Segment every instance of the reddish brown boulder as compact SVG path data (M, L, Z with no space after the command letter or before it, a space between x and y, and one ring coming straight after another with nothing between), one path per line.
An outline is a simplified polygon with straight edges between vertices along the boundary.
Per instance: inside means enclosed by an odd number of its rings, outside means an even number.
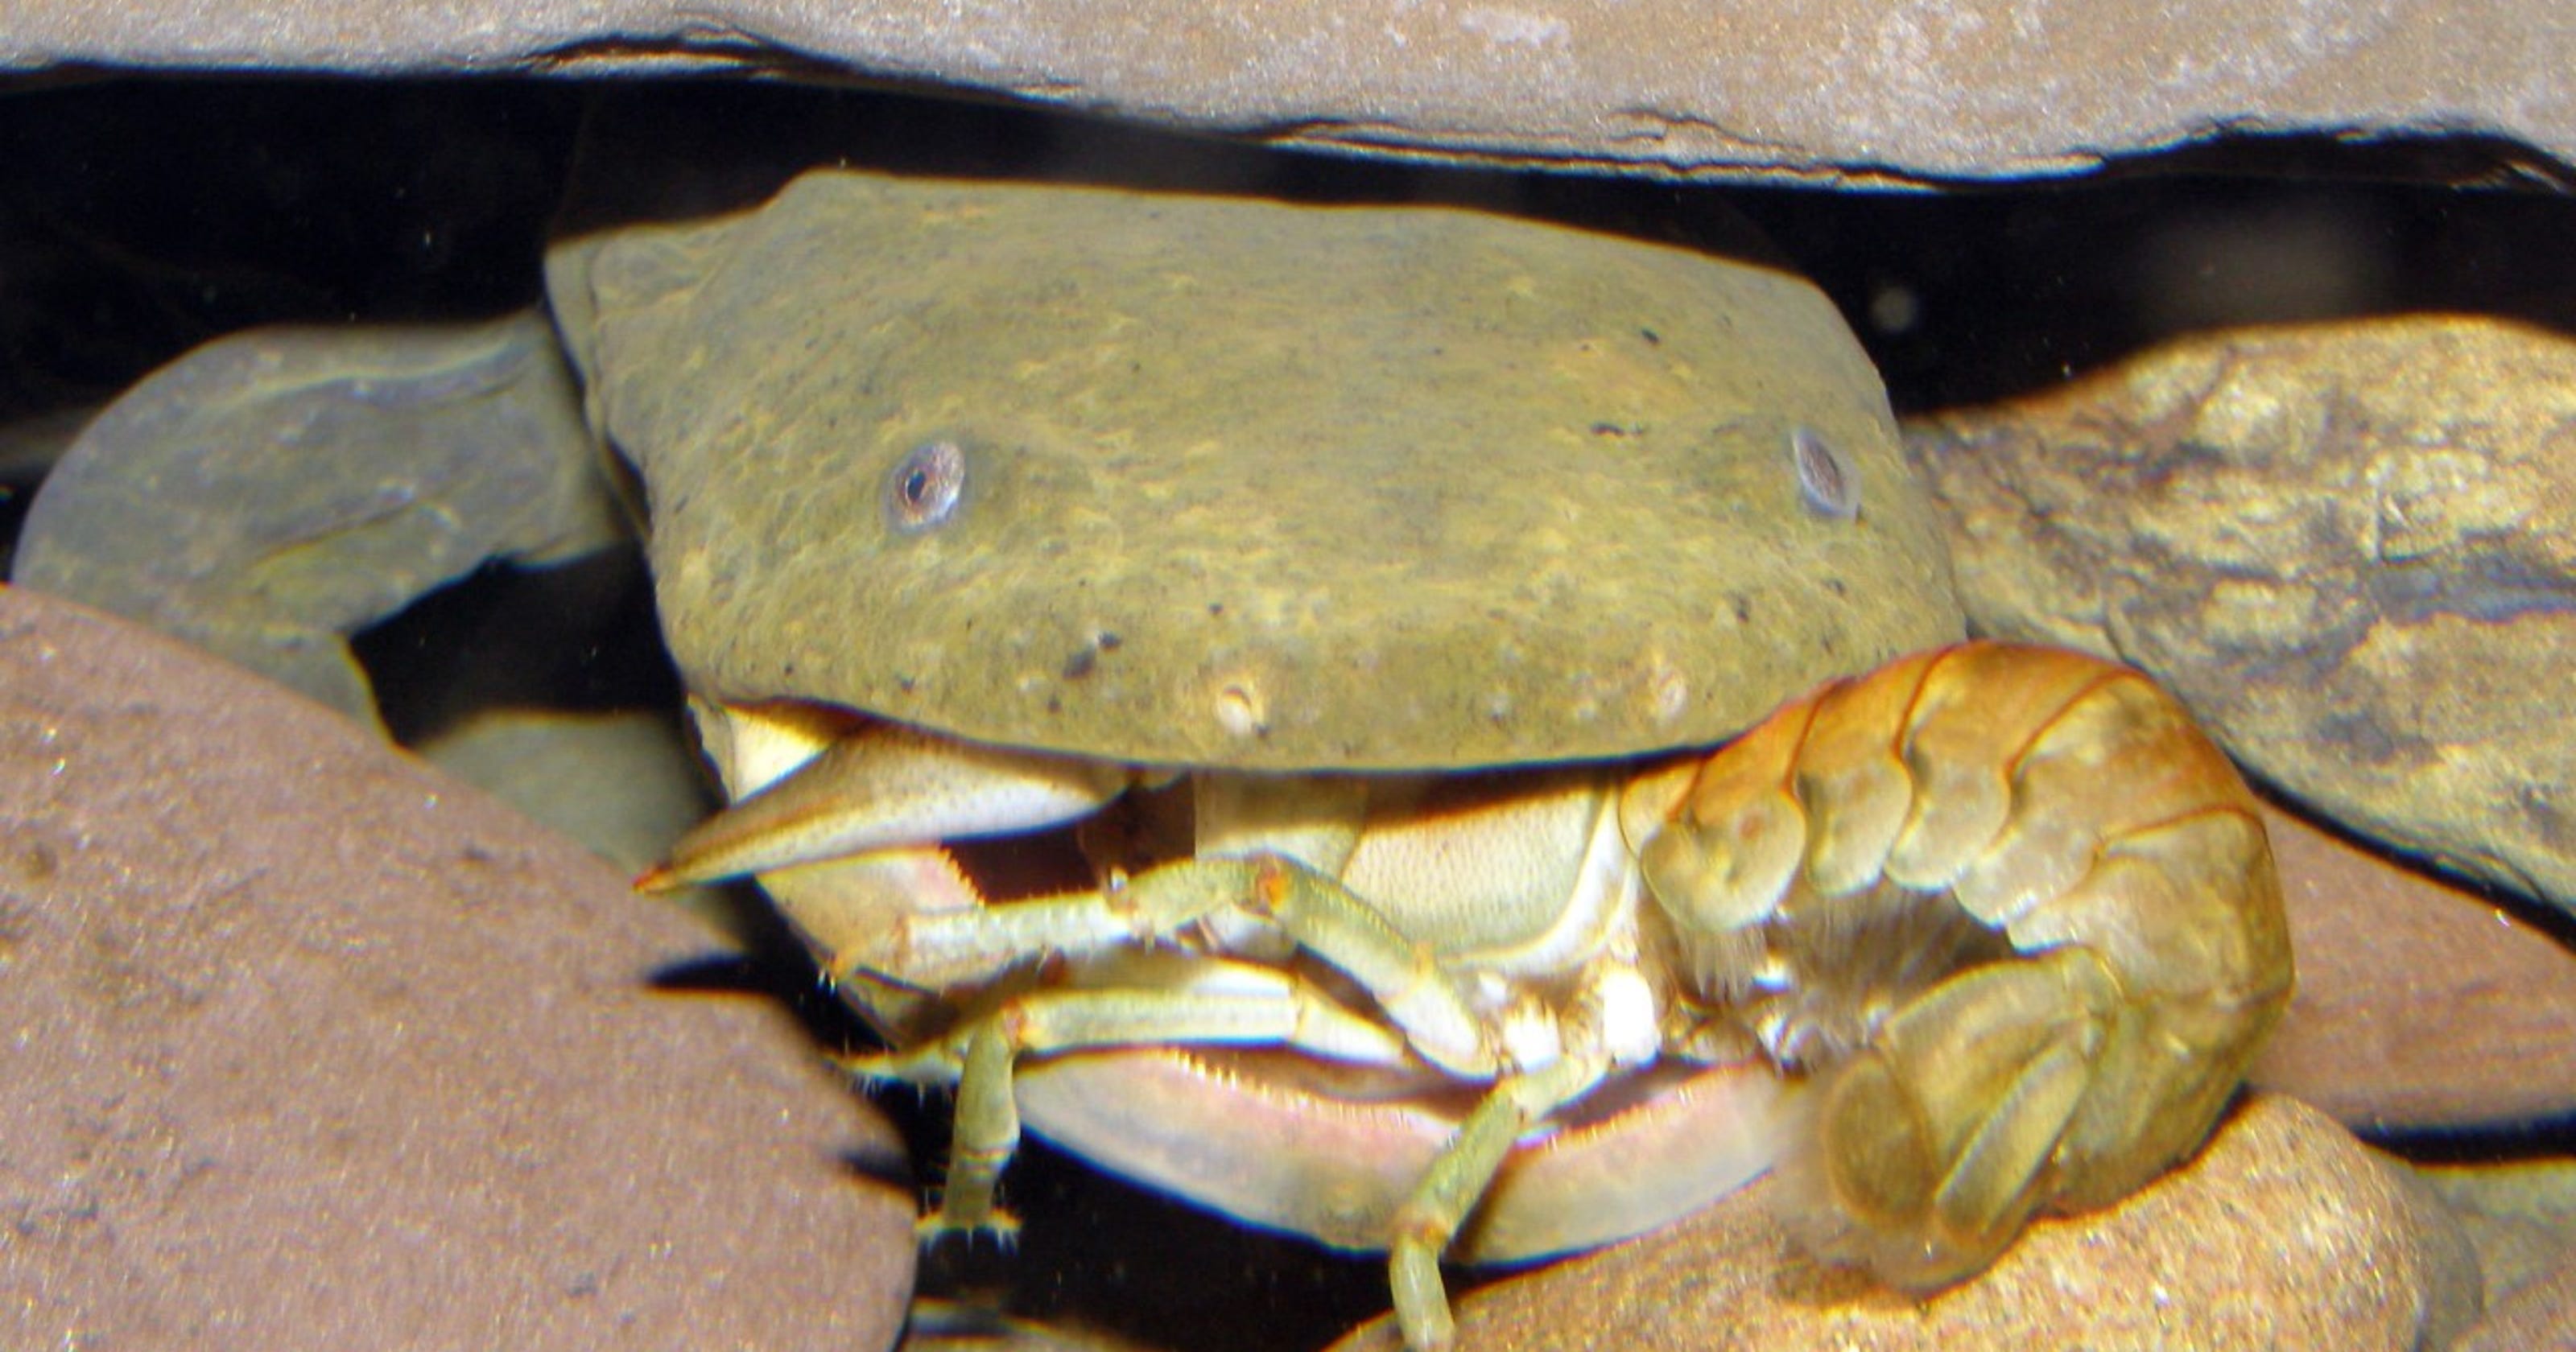
M2355 1130L2430 1130L2537 1121L2576 1113L2576 977L2576 956L2545 932L2470 890L2403 869L2277 810L2266 817L2284 890L2300 984L2290 1011L2252 1068L2255 1085L2318 1105Z
M656 989L656 976L720 951L702 929L645 900L584 852L313 704L169 640L25 590L0 588L0 1085L0 1347L884 1348L893 1342L911 1279L911 1195L896 1147L885 1127L823 1069L796 1030L765 1002Z

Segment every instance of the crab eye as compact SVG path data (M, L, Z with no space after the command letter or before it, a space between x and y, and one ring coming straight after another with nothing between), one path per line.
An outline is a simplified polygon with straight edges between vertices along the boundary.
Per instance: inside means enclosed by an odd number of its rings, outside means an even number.
M936 528L953 516L963 496L966 472L965 453L955 441L943 439L923 443L906 454L895 466L887 484L886 509L889 524L898 532L909 534Z
M1859 509L1860 487L1856 474L1825 438L1812 428L1798 426L1790 434L1790 450L1802 498L1810 511L1829 520L1854 520Z

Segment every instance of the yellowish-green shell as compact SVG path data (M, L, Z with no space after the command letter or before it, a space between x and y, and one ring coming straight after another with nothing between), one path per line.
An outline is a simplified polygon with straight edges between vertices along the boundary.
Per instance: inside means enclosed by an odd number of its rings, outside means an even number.
M1961 622L1929 506L1907 477L1880 382L1834 309L1793 275L1698 253L1446 207L1337 206L818 171L755 211L712 222L630 228L567 243L552 262L557 301L600 422L648 487L654 570L670 644L693 690L729 703L791 697L837 703L969 738L1143 763L1280 769L1441 767L1622 754L1723 738L1811 681L1959 636Z

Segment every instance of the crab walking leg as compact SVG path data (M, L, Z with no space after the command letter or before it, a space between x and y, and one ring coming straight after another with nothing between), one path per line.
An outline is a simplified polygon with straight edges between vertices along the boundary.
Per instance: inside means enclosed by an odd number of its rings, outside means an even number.
M1011 1075L1018 1056L1118 1047L1227 1044L1284 1047L1335 1060L1391 1065L1404 1059L1404 1045L1396 1036L1289 974L1213 959L1189 958L1185 988L1044 989L1008 998L998 1009L943 1037L907 1050L844 1062L857 1075L929 1085L956 1084L957 1104L949 1175L938 1210L919 1223L925 1238L955 1231L1011 1231L1015 1223L995 1206L995 1188L1022 1135Z
M1335 878L1285 856L1266 854L1246 859L1199 858L1171 863L1140 874L1110 896L1111 902L1134 916L1139 937L1167 938L1214 915L1233 909L1270 921L1299 945L1350 977L1382 1007L1415 1052L1445 1072L1481 1080L1502 1067L1460 979L1442 968L1434 950L1397 930L1383 912Z
M840 913L827 936L808 918L826 907L806 896L800 868L764 876L772 891L788 897L787 910L831 952L827 970L838 980L866 971L929 989L986 980L1018 964L1051 954L1081 956L1156 941L1168 941L1229 912L1263 919L1347 975L1378 1001L1425 1059L1452 1073L1482 1078L1500 1067L1463 988L1428 948L1403 935L1378 909L1330 876L1276 854L1247 859L1194 858L1159 866L1111 888L982 907L962 879L939 880L925 851L887 851L826 866L845 891L830 907Z
M1437 1262L1489 1189L1514 1144L1525 1131L1598 1086L1612 1069L1607 1055L1569 1056L1532 1071L1499 1079L1463 1123L1398 1212L1389 1261L1394 1310L1407 1347L1415 1352L1443 1352L1454 1344L1455 1328Z
M769 871L760 878L792 926L821 957L824 973L833 983L891 984L925 992L985 984L1018 965L1053 954L1079 956L1135 943L1131 918L1090 891L989 907L942 847L881 849L859 857Z

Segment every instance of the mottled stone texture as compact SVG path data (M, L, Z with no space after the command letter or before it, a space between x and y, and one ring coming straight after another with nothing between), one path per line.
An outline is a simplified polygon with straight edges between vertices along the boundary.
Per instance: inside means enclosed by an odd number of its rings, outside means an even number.
M2566 907L2576 906L2576 731L2568 721L2570 654L2576 652L2576 344L2552 332L2482 318L2416 318L2229 332L2185 340L2066 387L2017 403L1926 418L1908 436L1914 462L1945 507L1962 595L1981 632L2074 645L2134 662L2173 688L2252 772L2353 829Z
M0 588L0 1183L0 1347L545 1349L886 1348L898 1330L913 1265L910 1188L895 1143L779 1012L751 999L657 988L656 977L722 955L704 930L630 892L598 861L476 791L391 751L351 722L171 640L25 589Z
M2227 128L2355 133L2467 131L2517 138L2563 161L2576 159L2576 87L2566 75L2576 35L2553 0L2318 0L2314 3L2177 0L2149 7L2062 0L1936 0L1870 5L1804 0L1265 0L1213 10L1195 0L1040 0L996 7L901 0L857 6L824 0L557 0L501 7L462 1L23 0L0 19L0 69L61 63L357 71L609 71L723 69L924 80L1179 126L1258 132L1283 142L1387 153L1845 181L1915 181L2068 172Z

